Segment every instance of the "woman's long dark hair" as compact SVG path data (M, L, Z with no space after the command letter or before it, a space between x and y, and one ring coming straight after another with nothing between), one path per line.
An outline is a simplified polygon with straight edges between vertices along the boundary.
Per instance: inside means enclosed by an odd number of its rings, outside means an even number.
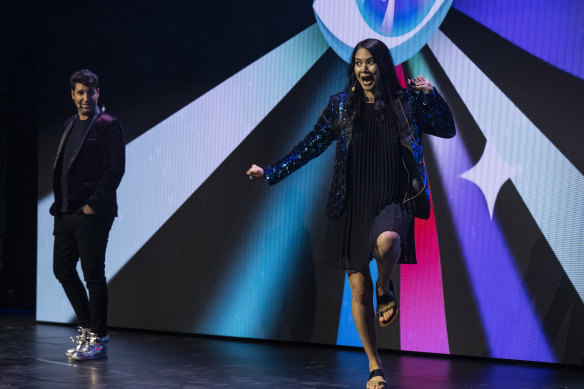
M360 112L361 102L365 97L364 92L355 74L355 56L357 51L361 48L368 50L373 57L377 66L377 78L374 90L375 102L375 108L381 111L384 115L389 113L398 116L393 103L394 99L400 96L404 90L399 83L395 69L394 63L388 47L381 41L376 39L367 39L358 43L353 50L347 71L348 79L348 85L346 89L347 97L345 105L348 115L347 122L343 125L350 131L352 130L354 123Z

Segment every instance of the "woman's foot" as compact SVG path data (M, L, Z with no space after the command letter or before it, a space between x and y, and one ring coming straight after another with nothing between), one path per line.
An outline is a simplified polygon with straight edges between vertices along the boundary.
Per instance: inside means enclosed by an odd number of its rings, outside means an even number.
M384 377L383 372L381 369L376 369L370 372L369 381L368 379L367 384L366 388L369 389L386 389L387 387L387 383Z
M379 319L379 323L381 327L386 327L393 323L397 317L398 313L398 308L396 300L392 281L388 279L384 286L376 282L377 310L377 315Z

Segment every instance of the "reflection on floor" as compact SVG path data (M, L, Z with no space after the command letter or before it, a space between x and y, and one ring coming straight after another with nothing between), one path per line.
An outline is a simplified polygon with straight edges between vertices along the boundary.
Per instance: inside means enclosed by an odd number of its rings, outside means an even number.
M115 329L110 331L109 359L83 362L68 361L64 353L71 343L68 337L76 335L73 327L36 323L31 315L0 315L0 388L62 388L69 387L90 388L324 388L364 388L368 373L365 355L360 350L313 345L277 343ZM543 366L529 366L484 360L405 355L397 352L383 352L381 356L392 388L409 389L455 389L484 388L511 389L584 388L584 373L581 367Z

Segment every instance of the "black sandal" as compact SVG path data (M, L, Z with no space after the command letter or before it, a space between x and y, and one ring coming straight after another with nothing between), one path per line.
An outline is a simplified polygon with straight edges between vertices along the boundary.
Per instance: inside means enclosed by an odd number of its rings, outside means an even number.
M389 293L379 296L376 289L377 307L377 311L376 313L377 317L383 317L383 314L393 308L393 313L387 321L379 321L380 327L386 327L393 323L397 319L399 309L396 301L393 283L391 280L388 280L389 286Z
M380 369L376 369L372 371L371 370L367 384L369 384L372 378L377 377L381 377L385 380L385 377L382 370ZM374 382L379 388L381 385L381 389L386 389L387 387L387 382L385 381L376 381Z

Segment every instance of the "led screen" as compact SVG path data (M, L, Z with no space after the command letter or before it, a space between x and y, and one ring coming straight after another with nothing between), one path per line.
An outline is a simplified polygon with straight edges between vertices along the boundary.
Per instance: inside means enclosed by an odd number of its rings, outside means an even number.
M325 222L324 210L334 163L334 147L274 187L249 181L244 173L252 162L264 166L281 158L311 129L329 97L346 87L346 62L355 43L372 36L386 42L406 78L424 74L448 101L456 122L457 135L454 139L423 138L433 209L430 220L416 220L417 265L399 265L393 276L400 302L399 322L378 333L381 348L581 365L584 355L584 232L584 163L580 90L584 85L584 7L579 1L428 1L281 1L268 7L262 2L223 2L220 11L208 5L146 2L138 17L121 5L98 9L87 21L96 30L88 35L95 45L88 51L64 23L81 9L57 9L45 3L38 28L40 77L56 99L39 96L39 167L37 321L74 322L74 314L52 270L51 170L64 120L74 112L66 80L71 72L87 66L102 77L100 103L123 123L126 131L127 170L117 194L120 211L110 234L106 266L110 295L109 326L239 337L361 346L350 313L351 296L344 272L319 266Z

